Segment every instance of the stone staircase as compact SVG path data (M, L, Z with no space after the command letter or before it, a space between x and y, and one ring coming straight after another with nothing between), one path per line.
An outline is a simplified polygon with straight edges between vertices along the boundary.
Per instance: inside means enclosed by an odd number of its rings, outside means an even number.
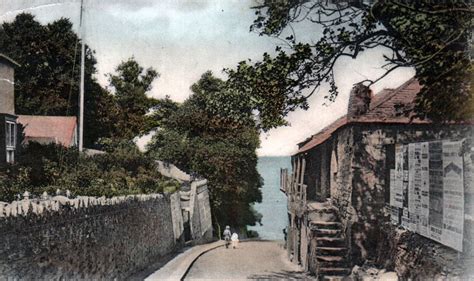
M336 208L327 203L313 203L308 205L311 211L310 216L310 228L316 238L316 255L319 280L343 280L349 275L351 271L349 263L347 259L347 251L344 234L342 229L342 225L338 217Z

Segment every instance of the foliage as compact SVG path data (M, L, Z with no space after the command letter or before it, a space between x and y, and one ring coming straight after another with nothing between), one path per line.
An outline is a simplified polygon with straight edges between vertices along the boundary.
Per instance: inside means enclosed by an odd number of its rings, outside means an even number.
M163 99L160 99L156 101L155 105L150 109L150 113L146 116L147 119L145 123L145 127L144 132L148 132L156 128L164 126L169 117L178 109L179 105L175 102L171 100L169 96L167 96Z
M366 5L361 1L338 1L331 3L320 0L303 1L299 0L278 1L266 0L255 7L256 18L250 29L264 35L279 37L285 41L290 49L289 54L280 46L276 48L277 54L274 58L265 53L262 61L255 63L249 62L241 62L236 70L228 70L231 82L237 87L247 93L261 105L260 111L271 113L262 115L266 129L283 124L282 120L289 112L299 107L307 108L307 99L324 83L330 84L330 91L326 98L333 102L338 93L334 76L334 65L342 57L355 58L364 51L376 48L384 48L391 53L385 57L384 74L376 79L360 81L369 86L377 82L394 70L401 67L415 67L416 77L423 87L417 98L415 110L420 117L426 117L436 121L460 120L472 117L474 99L468 87L472 70L469 58L467 42L472 28L472 11L469 3L460 1L376 1L371 5ZM321 29L321 33L315 32L311 43L297 41L291 24L299 22L307 22Z
M258 117L258 127L264 131L288 124L285 119L288 113L300 107L304 109L308 108L307 102L301 91L308 87L307 83L301 81L300 76L305 75L304 71L311 72L311 66L307 60L311 55L311 51L309 47L301 44L295 47L295 52L289 55L284 52L280 52L276 57L272 58L269 54L265 53L261 62L257 62L250 66L247 62L240 62L237 69L225 69L229 77L227 83L227 87L236 91L242 96L241 101L246 103ZM301 65L305 65L301 70Z
M110 85L114 89L116 102L118 103L120 117L117 124L117 130L114 135L120 138L131 139L138 135L146 132L149 127L147 123L148 119L146 115L150 109L159 105L159 101L153 98L148 97L146 93L151 90L154 79L158 77L158 73L152 68L144 70L133 57L120 64L116 69L114 74L109 74Z
M133 145L125 143L111 148L109 153L88 156L81 154L75 149L70 149L55 145L43 145L36 143L32 143L23 148L15 164L9 165L0 171L0 201L13 201L17 195L27 191L39 195L46 190L50 194L55 194L57 189L71 191L73 195L104 196L110 197L119 195L153 193L166 191L173 192L180 186L176 181L163 178L156 171L156 165L153 159L144 155Z
M32 14L23 13L16 16L15 21L3 23L0 29L0 52L6 54L21 65L15 69L15 109L17 114L33 115L78 116L78 100L80 75L81 41L73 30L69 19L62 18L49 24L43 25L37 21ZM145 70L132 58L122 63L116 68L116 74L109 74L110 85L115 91L115 95L97 83L95 76L97 71L94 51L86 45L85 72L84 143L87 148L95 145L100 138L131 139L150 128L148 113L150 109L158 105L159 101L147 97L146 93L151 89L151 84L158 74L154 69Z
M163 124L157 131L148 147L149 153L158 158L172 163L184 170L202 176L209 181L213 218L215 225L223 225L227 224L237 226L254 225L259 219L258 214L252 210L250 204L261 201L261 194L260 189L262 182L256 168L257 162L256 149L259 145L259 135L247 104L240 101L238 95L230 96L224 81L214 77L211 72L206 72L197 83L191 87L193 93ZM232 105L235 114L230 114L227 105ZM242 113L239 117L238 112Z
M4 53L20 64L15 70L15 110L17 114L34 115L61 115L65 116L78 115L78 103L80 68L80 40L73 30L71 22L67 19L63 18L45 25L40 24L31 14L23 13L16 16L12 23L4 22L0 29L0 52ZM92 50L86 45L85 74L85 88L87 93L85 97L85 145L91 145L100 137L111 136L114 110L111 95L99 85L93 76L96 72L96 60Z

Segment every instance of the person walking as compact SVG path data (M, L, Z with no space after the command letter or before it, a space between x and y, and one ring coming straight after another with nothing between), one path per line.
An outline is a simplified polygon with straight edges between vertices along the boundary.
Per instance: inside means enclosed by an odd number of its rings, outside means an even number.
M226 226L226 227L223 233L226 248L228 248L230 243L231 237L231 233L230 226Z
M231 237L232 244L232 248L235 249L236 249L237 246L239 241L238 236L238 234L234 232Z

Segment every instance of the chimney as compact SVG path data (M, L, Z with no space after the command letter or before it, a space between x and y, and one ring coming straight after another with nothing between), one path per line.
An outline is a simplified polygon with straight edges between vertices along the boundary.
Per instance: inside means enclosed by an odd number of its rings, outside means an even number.
M372 92L369 87L365 86L362 84L356 84L352 89L350 93L348 109L347 117L350 121L350 119L355 119L359 116L365 114L369 109L372 96Z

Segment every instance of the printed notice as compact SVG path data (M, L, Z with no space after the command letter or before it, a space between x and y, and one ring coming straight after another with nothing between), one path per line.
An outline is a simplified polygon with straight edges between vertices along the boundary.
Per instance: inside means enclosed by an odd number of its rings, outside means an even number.
M429 185L429 215L428 219L429 223L429 238L430 238L438 242L442 242L443 214L443 168L442 145L441 141L429 142L429 177L430 178Z
M407 228L405 229L410 229L411 226L410 223L408 207L409 203L409 191L408 187L409 183L409 162L408 149L408 145L403 145L402 150L402 165L403 171L402 180L403 202L403 207L402 212L401 223L402 227Z
M463 173L462 141L456 142L444 142L442 147L443 151L442 155L443 159L443 224L442 243L462 252L463 232L464 202Z
M395 205L397 205L396 198L396 192L394 187L396 186L396 169L391 169L390 172L390 188L391 186L390 195L390 202L391 220L392 224L398 225L400 223L399 218L399 208Z
M396 197L395 194L394 189L396 182L396 170L394 169L390 169L390 198L389 200L390 206L395 206L396 203L395 198Z
M420 166L421 170L420 174L421 178L420 186L420 199L419 222L419 226L418 228L421 235L425 236L429 236L429 228L428 224L429 210L429 143L424 141L421 145L421 157Z
M391 184L391 190L394 194L393 203L391 200L390 205L391 205L398 208L403 208L403 199L404 201L403 192L403 146L398 145L395 149L395 167L394 182L392 186Z
M397 224L407 229L462 252L464 224L464 192L463 141L434 141L432 142L411 143L407 145L399 145L395 147L395 169L390 170L390 219L393 224Z

